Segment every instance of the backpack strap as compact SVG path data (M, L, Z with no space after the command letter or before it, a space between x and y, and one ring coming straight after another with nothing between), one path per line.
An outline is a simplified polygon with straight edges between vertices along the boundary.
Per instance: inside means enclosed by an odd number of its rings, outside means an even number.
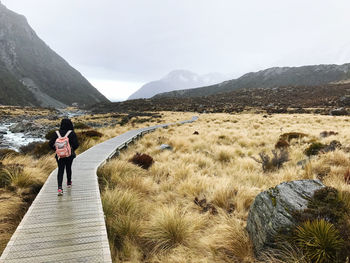
M60 131L56 131L56 133L59 139L60 137L61 139L61 136L59 132Z
M68 137L69 135L72 131L73 130L68 130L68 131L64 137Z

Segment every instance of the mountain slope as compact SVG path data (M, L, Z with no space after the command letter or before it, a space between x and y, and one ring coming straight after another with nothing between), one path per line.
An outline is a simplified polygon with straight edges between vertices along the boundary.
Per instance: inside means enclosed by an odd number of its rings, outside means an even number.
M94 88L78 71L73 68L62 58L52 50L40 39L29 25L24 16L16 14L8 9L0 3L0 79L6 79L5 83L0 82L0 104L23 105L29 105L61 107L76 102L80 104L91 104L108 101L105 97ZM5 89L9 94L4 96Z
M271 68L257 72L248 73L237 79L228 81L215 85L192 89L175 91L166 93L158 94L157 97L197 97L229 92L237 89L248 88L271 88L285 86L318 86L350 79L350 64L346 64L342 65L321 65L297 67L277 67Z
M145 98L150 98L159 93L165 92L182 89L186 89L198 87L220 83L228 78L222 74L216 73L211 73L204 75L199 75L195 73L185 70L176 70L171 72L166 76L159 80L150 82L144 85L138 90L129 97L128 100L134 99Z

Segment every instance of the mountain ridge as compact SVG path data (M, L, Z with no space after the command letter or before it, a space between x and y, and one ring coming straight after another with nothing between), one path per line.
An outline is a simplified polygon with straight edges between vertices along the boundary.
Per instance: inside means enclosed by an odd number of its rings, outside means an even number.
M181 90L157 94L155 98L166 97L198 97L230 92L238 89L251 88L270 88L288 86L315 86L324 85L345 80L350 79L350 63L340 65L332 64L311 65L298 67L274 67L254 72L247 73L236 79L229 80L218 84L192 89Z
M75 102L82 105L103 102L109 101L96 89L75 69L71 66L42 40L41 40L30 26L25 16L16 13L8 9L0 2L0 78L5 80L0 83L0 104L19 105L45 106L52 107L64 107Z

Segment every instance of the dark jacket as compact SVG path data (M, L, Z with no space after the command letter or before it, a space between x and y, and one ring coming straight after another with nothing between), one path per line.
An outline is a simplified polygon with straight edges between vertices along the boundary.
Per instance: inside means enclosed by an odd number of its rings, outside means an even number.
M70 120L68 119L63 119L60 127L59 132L62 137L65 136L69 129L70 130L72 131L69 135L68 137L69 141L72 151L72 158L75 158L76 156L75 151L79 146L79 145L76 133L74 131L73 126ZM51 138L49 142L49 146L54 150L55 150L55 142L58 137L56 133L55 133L53 137Z

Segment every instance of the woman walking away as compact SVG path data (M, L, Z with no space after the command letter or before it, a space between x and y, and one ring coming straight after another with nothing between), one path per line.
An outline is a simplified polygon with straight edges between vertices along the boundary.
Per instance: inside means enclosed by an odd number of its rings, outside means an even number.
M49 142L51 148L57 152L55 157L58 164L58 172L57 176L58 186L58 194L59 196L63 195L62 183L63 181L64 170L66 170L67 178L67 187L71 189L72 183L72 170L71 168L73 160L76 156L75 151L79 146L78 142L77 137L74 131L73 125L70 119L62 119L59 131L58 130Z

